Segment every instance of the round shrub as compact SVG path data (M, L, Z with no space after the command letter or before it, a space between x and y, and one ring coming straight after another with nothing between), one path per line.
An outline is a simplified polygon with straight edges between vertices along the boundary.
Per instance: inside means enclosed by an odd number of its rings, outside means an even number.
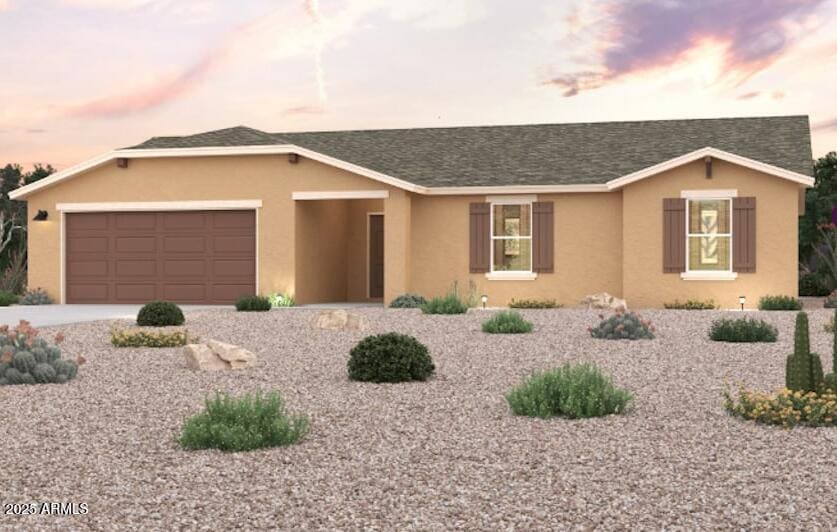
M15 294L11 292L3 290L0 290L0 306L4 307L7 306L18 303L19 297Z
M435 367L426 347L413 337L396 333L388 333L366 337L351 350L348 365L348 372L350 380L373 382L387 382L392 383L416 380L423 381L429 378L435 372Z
M390 308L418 308L427 303L426 299L422 296L417 294L411 294L398 295L389 305Z
M509 334L528 333L532 331L533 327L532 323L524 319L518 312L512 311L501 311L482 324L482 331L486 333Z
M236 302L235 305L237 311L257 311L259 312L271 310L272 306L270 298L256 295L241 296Z
M598 316L602 320L597 326L588 329L592 337L600 339L616 340L625 339L633 340L642 339L654 339L654 327L649 320L642 318L638 313L618 311L615 314L605 319L603 315Z
M715 341L744 343L761 342L776 342L778 333L776 328L762 320L758 320L746 318L740 319L721 319L713 321L709 335L711 340Z
M605 375L593 364L583 364L573 365L568 363L561 367L547 372L534 374L505 395L513 414L544 418L559 416L575 419L582 418L598 417L616 413L623 413L632 399L630 392L615 387L611 378Z
M767 295L760 298L758 305L758 309L764 311L774 311L793 310L797 311L802 310L802 303L796 298L791 296L779 295Z
M140 326L152 326L156 327L171 326L180 326L186 321L181 310L176 304L166 301L153 301L143 306L139 312L137 318L137 324Z

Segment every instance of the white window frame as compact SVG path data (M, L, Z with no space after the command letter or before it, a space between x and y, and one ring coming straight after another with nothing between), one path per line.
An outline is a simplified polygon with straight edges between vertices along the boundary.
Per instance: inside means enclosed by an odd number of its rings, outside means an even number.
M733 236L734 232L733 221L733 198L737 196L737 191L731 190L725 191L689 191L685 191L680 195L686 200L685 219L686 254L685 259L686 272L681 273L681 278L685 280L733 280L737 279L737 273L733 271ZM725 270L691 270L690 265L690 255L691 237L704 237L708 235L729 238L729 268ZM726 201L728 204L729 232L712 234L690 232L690 213L692 201Z
M533 204L536 199L530 196L516 197L510 196L508 197L497 197L489 199L490 205L490 271L486 274L486 278L490 280L533 280L537 278L537 273L532 271L533 250L531 243L533 239L532 233L533 227ZM529 220L530 236L517 236L513 237L505 236L494 236L495 224L495 206L503 206L506 205L529 205ZM494 251L494 244L495 240L513 240L511 239L524 240L530 240L529 251L530 257L528 270L495 270Z

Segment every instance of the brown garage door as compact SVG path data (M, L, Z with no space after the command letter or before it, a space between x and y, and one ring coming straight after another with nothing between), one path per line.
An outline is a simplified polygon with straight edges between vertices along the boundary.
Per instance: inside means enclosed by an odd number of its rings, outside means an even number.
M223 304L232 302L241 295L255 293L255 211L189 211L185 212L147 212L75 213L66 215L66 286L68 303L141 303L157 299L163 299L183 303Z

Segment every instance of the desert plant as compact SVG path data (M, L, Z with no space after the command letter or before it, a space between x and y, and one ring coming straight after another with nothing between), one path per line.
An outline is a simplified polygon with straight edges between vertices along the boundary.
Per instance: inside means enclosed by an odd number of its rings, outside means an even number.
M548 309L559 308L562 306L553 299L519 299L521 300L512 299L509 305L510 308L531 309Z
M506 399L513 413L517 415L545 418L560 416L571 418L586 418L603 416L615 413L624 413L633 396L628 391L615 387L611 378L603 375L594 364L583 364L573 365L568 363L561 367L544 373L535 373L507 394Z
M295 300L293 296L279 293L271 293L268 297L268 299L272 308L280 308L291 307L295 306Z
M400 295L393 299L389 306L391 308L400 308L405 309L419 308L427 303L427 300L421 295L408 293Z
M796 425L815 426L837 426L837 393L827 391L820 393L796 391L785 389L775 394L751 391L741 387L738 392L737 397L733 397L729 390L724 391L725 402L724 407L732 415L762 423L792 427Z
M185 319L181 309L176 304L166 301L153 301L144 305L140 310L137 316L137 324L140 326L149 326L158 327L183 325Z
M7 265L0 278L0 290L6 291L15 294L20 294L26 281L27 271L27 256L25 246L22 246L22 249L10 252Z
M603 315L599 313L599 317L602 321L596 327L592 327L588 329L592 337L600 339L616 340L625 339L633 340L644 339L653 339L655 329L649 320L643 318L637 313L617 310L613 315L605 319Z
M212 398L207 398L205 402L205 411L188 419L184 424L179 442L185 449L205 449L212 448L230 452L245 451L263 448L288 445L298 443L308 431L309 425L308 417L302 415L292 416L287 413L280 395L274 392L264 397L258 392L253 396L248 394L240 398L234 398L224 394L217 394Z
M762 320L758 320L749 318L731 319L726 319L713 320L709 334L711 340L725 342L776 342L778 333L776 328Z
M833 333L832 340L832 371L823 378L823 382L821 388L826 391L837 393L837 331L835 331L833 326L836 321L837 323L837 310L835 310L834 316L831 321L831 332Z
M171 331L173 332L134 330L111 329L111 344L116 347L148 347L153 348L178 347L186 345L190 343L195 343L198 339L197 337L189 336L188 331Z
M266 297L255 295L241 296L235 303L235 307L237 311L269 311L272 307L270 300Z
M823 373L821 361L819 355L810 352L808 319L806 312L798 312L796 319L794 341L794 353L787 357L786 366L786 388L792 391L808 392L818 390L823 381Z
M348 372L350 380L374 382L387 382L394 383L414 380L423 381L428 379L435 371L435 367L426 347L413 337L392 332L384 334L366 337L351 350L348 365Z
M829 282L822 274L813 272L801 272L799 276L798 290L800 296L814 296L819 297L828 295L830 291L828 284Z
M0 306L8 306L17 303L19 299L17 295L13 293L4 290L0 290Z
M420 307L424 314L462 314L467 312L468 308L467 304L460 299L453 291L445 296L432 298Z
M77 373L78 365L84 363L84 357L78 357L75 361L63 358L59 344L64 340L60 332L55 338L55 343L51 344L39 336L39 331L22 319L19 325L10 330L8 326L0 326L0 385L55 383L63 383L74 378Z
M30 290L26 290L20 299L18 304L25 305L43 305L52 304L53 302L45 290L41 288L37 288Z
M758 305L758 310L769 311L798 310L802 309L801 303L798 299L791 296L777 295L767 295L760 298Z
M532 323L524 319L518 312L512 311L500 311L482 324L482 331L486 333L512 334L523 333L528 333L532 331L533 327Z
M713 299L702 300L689 299L684 302L681 302L676 299L672 302L664 303L664 308L678 310L712 310L718 308Z

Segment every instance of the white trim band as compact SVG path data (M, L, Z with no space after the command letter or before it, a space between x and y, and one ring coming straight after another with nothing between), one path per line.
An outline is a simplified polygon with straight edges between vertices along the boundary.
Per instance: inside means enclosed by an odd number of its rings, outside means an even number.
M726 199L738 197L738 189L707 189L705 190L685 190L681 191L681 198L690 199Z
M533 272L489 272L484 274L487 280L500 281L498 280L515 281L529 281L537 279L538 274Z
M389 198L389 191L385 190L360 190L356 191L306 191L292 192L292 200L329 200L352 199L385 199Z
M720 272L704 271L691 271L689 272L682 272L680 275L682 280L691 281L732 281L737 279L738 275L736 272L728 272L724 271Z
M85 212L145 211L184 211L207 210L234 210L257 209L262 207L262 200L216 200L202 201L193 201L149 202L118 202L88 203L57 203L55 209L62 213Z

